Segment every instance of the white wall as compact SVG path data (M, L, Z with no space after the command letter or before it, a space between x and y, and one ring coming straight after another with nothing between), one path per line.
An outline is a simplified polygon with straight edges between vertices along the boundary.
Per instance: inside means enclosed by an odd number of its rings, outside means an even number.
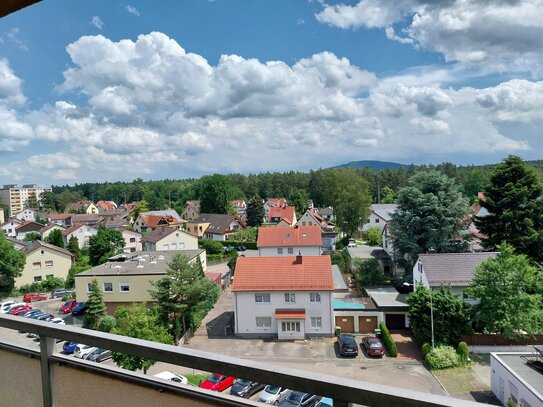
M96 235L98 231L94 228L90 226L83 225L65 237L66 241L66 247L68 244L71 236L75 236L78 240L78 245L80 249L88 246L90 237Z
M278 322L274 317L276 309L305 309L305 334L311 336L328 336L333 334L333 329L334 325L331 298L331 292L327 291L321 293L321 302L310 302L310 291L269 291L270 297L270 303L255 303L255 292L235 292L236 330L236 334L243 336L251 336L255 337L260 336L277 336L278 332ZM271 328L256 328L256 317L271 317ZM311 328L311 317L322 317L322 328ZM285 292L294 292L296 295L296 303L285 303Z
M364 231L368 230L368 228L373 227L373 228L377 227L382 231L385 226L387 222L385 220L378 216L373 212L371 212L371 213L368 217L369 222L364 224L362 227L363 232Z
M280 254L278 252L278 247L267 247L259 248L259 256L289 256L298 255L300 252L302 256L321 256L321 248L318 246L291 246L292 252L293 253L289 253L288 247L282 247L284 253Z

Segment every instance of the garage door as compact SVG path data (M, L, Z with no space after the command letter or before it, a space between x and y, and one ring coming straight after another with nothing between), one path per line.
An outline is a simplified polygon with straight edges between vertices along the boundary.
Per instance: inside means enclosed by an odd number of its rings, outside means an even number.
M374 333L374 331L377 327L377 316L359 316L359 325L360 333Z
M340 327L342 332L350 333L354 333L354 316L337 316L336 315L335 320L336 327Z
M403 314L386 314L385 317L386 325L389 330L401 330L406 329L405 320L405 315Z

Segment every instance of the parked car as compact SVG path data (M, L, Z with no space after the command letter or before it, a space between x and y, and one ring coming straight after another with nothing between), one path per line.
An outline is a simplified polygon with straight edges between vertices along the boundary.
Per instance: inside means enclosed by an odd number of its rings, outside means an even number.
M19 316L27 312L32 310L32 307L30 306L20 306L22 307L17 307L12 310L10 310L8 314L13 315Z
M341 356L352 356L356 357L358 354L358 347L354 336L352 335L343 334L338 337L337 342L338 342L339 350Z
M188 384L188 379L185 377L181 375L176 374L169 371L165 371L154 375L154 377L155 377L181 384Z
M326 398L322 398L316 405L316 407L333 407L333 400L330 398L324 397Z
M278 386L272 385L267 385L260 394L258 401L268 404L278 405L281 400L290 392L290 390Z
M79 302L72 308L71 313L74 316L83 315L85 312L87 308L87 306L85 302Z
M74 350L74 353L73 351L75 357L83 359L85 356L97 349L98 348L88 345L82 344L78 344Z
M364 349L365 349L368 356L381 357L384 355L385 351L384 347L380 340L378 338L372 337L364 337L362 341L362 345Z
M52 299L57 298L61 298L64 296L69 296L73 294L73 292L72 290L64 289L56 289L52 291L50 297Z
M69 341L66 341L63 346L63 351L68 354L69 354L73 353L78 345L78 343Z
M69 314L77 304L77 300L73 299L66 302L59 308L59 312L63 314Z
M8 300L10 301L7 301L0 303L0 313L7 313L14 304L16 304L16 301L12 300Z
M87 354L84 358L84 359L96 362L98 363L108 359L112 357L111 355L111 351L106 349L100 348L96 348L95 350Z
M45 293L38 293L34 292L30 293L24 294L23 301L27 303L30 302L46 300L47 298L47 294Z
M347 247L357 247L357 245L355 240L351 238L352 239L349 239Z
M242 245L241 245L237 247L237 251L246 251L246 247Z
M234 377L216 373L212 373L208 379L200 384L201 388L207 389L215 391L223 391L232 385L235 379Z
M53 317L53 318L49 320L49 322L61 325L66 325L64 320L61 318L57 317Z
M264 384L260 384L260 383L244 379L237 378L234 382L231 387L230 394L241 397L248 398L264 388Z
M39 309L33 309L21 314L21 315L26 318L29 318L36 314L41 314L44 312Z
M26 307L30 306L26 303L22 302L13 302L12 304L5 308L4 307L5 311L1 313L9 313L17 308L22 307Z
M292 391L280 402L279 406L288 407L311 407L313 406L322 399L318 396L298 391Z
M51 321L51 320L56 317L52 314L48 313L44 313L44 315L41 315L34 319L45 321Z

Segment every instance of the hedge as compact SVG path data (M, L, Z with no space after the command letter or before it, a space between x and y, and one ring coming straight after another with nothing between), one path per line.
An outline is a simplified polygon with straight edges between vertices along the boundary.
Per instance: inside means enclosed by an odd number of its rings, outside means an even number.
M255 242L244 242L231 240L228 240L224 241L216 241L226 247L230 246L232 247L243 246L251 250L257 250L257 243Z
M450 346L438 346L430 351L426 356L425 360L429 367L434 370L439 369L445 369L455 367L460 364L460 359L454 348Z
M390 356L395 358L398 354L397 347L389 331L384 322L381 322L379 326L379 327L381 331L382 341L388 352Z
M469 351L468 346L466 342L461 341L458 345L457 349L456 351L462 364L467 364L469 361Z
M426 356L432 349L431 345L428 343L424 343L422 346L422 352L423 360Z

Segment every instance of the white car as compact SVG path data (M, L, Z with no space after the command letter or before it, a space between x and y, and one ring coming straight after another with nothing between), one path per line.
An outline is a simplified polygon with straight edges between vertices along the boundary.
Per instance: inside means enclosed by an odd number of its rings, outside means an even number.
M155 377L166 380L172 381L179 384L188 384L188 379L185 377L181 375L176 374L169 371L165 371L154 375L154 377Z
M79 344L77 346L74 351L74 355L75 357L83 359L86 355L92 352L97 348L89 345Z
M62 318L56 317L49 320L49 322L61 325L66 325L64 320Z
M0 306L0 313L7 313L15 307L19 306L23 306L27 305L26 303L22 302L18 302L11 300L10 301L6 301L1 303Z
M278 405L281 400L290 392L290 390L278 386L272 385L267 385L262 391L259 397L258 401L268 404Z

